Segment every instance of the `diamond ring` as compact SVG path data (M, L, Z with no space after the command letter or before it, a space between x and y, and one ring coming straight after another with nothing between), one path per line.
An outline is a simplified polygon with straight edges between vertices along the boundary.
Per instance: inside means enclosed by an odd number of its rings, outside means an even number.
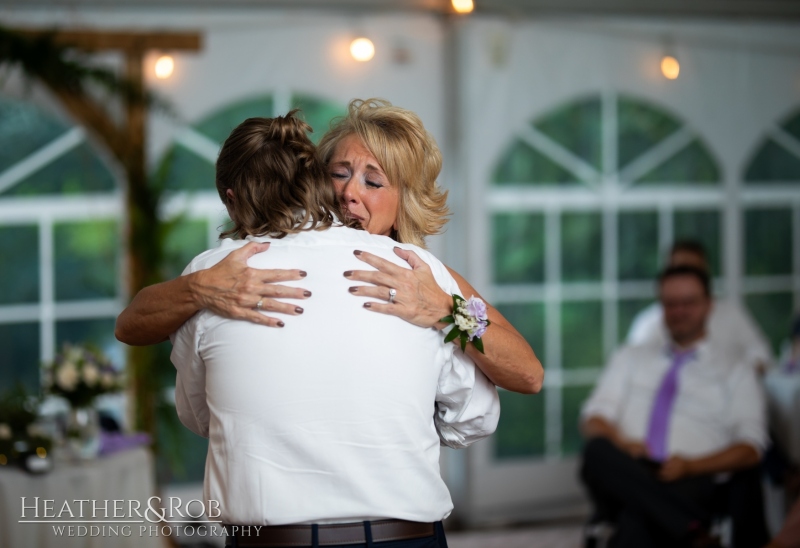
M396 289L392 288L390 288L389 291L389 297L388 301L389 303L393 303L395 302L395 298L397 293Z

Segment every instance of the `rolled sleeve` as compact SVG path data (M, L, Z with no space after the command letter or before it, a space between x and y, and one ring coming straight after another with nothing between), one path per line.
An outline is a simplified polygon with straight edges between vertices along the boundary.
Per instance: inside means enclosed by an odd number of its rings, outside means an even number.
M492 434L496 429L500 413L499 397L496 388L488 379L459 348L452 353L452 357L441 371L436 398L436 412L434 420L441 444L456 449L465 447Z
M622 403L625 401L629 375L627 370L630 359L630 352L629 348L623 348L614 355L602 373L600 378L592 393L582 407L580 416L583 423L593 416L601 417L612 423L617 423L620 419Z

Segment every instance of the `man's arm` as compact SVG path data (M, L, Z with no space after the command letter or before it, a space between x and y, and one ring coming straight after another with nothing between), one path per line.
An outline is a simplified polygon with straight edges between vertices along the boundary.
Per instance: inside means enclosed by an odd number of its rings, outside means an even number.
M700 475L705 475L736 471L752 467L758 464L760 460L760 453L755 447L746 443L736 443L718 452L703 457L691 459L678 456L674 456L668 459L662 466L658 476L664 481L674 481L682 478Z
M584 436L588 439L599 437L606 438L616 445L619 449L627 453L634 458L644 457L648 455L647 447L643 442L634 440L626 439L618 429L608 420L600 416L594 415L584 420L581 426L581 430Z

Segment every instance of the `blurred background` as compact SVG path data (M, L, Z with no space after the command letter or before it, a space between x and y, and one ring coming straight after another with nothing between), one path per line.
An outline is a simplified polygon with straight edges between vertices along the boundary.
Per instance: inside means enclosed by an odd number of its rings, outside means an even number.
M213 186L214 161L223 138L245 117L278 115L300 107L318 139L353 98L381 97L419 114L444 151L443 184L454 215L445 234L428 242L433 252L472 282L528 339L546 368L545 389L534 397L502 392L502 420L494 437L467 450L443 455L443 471L453 492L459 521L467 526L585 516L588 506L576 476L576 456L581 446L577 415L609 355L624 339L634 315L655 300L654 279L674 239L695 238L708 247L716 294L743 302L779 354L800 301L800 2L793 0L705 0L662 2L643 0L476 0L473 12L461 14L446 0L156 0L1 0L0 25L7 31L57 31L90 52L75 59L129 77L137 74L159 100L135 117L120 96L90 85L85 94L135 147L140 130L145 183L155 201L161 258L154 276L175 277L196 253L214 245L226 215ZM0 389L20 381L38 391L41 363L52 361L64 341L98 344L119 369L133 356L114 337L114 319L130 299L136 259L129 236L131 163L125 164L125 146L113 143L59 95L57 83L44 84L17 64L5 62L0 73ZM206 443L178 425L170 398L175 375L165 346L148 355L161 485L188 489L202 480ZM357 37L371 41L364 54L351 46Z

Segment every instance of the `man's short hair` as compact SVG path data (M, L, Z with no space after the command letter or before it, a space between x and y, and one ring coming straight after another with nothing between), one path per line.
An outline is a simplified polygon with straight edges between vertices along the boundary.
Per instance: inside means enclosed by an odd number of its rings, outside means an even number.
M678 240L674 242L670 249L670 257L677 253L683 252L691 253L700 256L704 261L708 262L708 257L706 249L703 244L696 240L684 239L686 240Z
M660 274L658 278L658 287L661 288L666 280L677 277L686 276L695 277L701 283L704 293L707 297L711 297L711 281L707 272L694 266L683 265L671 266L664 269Z
M278 238L304 230L324 230L343 217L333 186L312 142L307 135L311 128L295 115L298 110L293 110L285 116L272 118L249 118L234 129L223 145L216 163L216 185L220 198L228 207L233 226L221 233L220 238L271 235ZM232 197L227 196L230 189Z

